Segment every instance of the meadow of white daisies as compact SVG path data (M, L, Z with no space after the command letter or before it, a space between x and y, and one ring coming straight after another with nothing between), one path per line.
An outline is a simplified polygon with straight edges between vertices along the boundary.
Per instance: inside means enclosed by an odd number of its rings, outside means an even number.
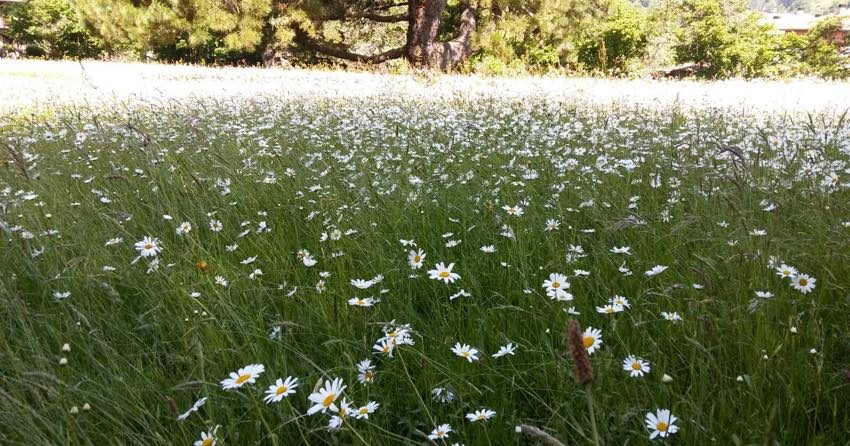
M637 81L442 78L432 79L353 74L95 64L7 62L0 66L0 141L4 166L0 173L0 318L0 443L11 445L551 445L610 444L848 445L850 422L850 118L850 85L815 82L698 84Z

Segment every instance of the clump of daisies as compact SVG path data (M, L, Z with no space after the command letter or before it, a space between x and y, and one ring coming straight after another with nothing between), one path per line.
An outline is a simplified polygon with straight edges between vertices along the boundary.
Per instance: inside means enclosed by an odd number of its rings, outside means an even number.
M542 286L546 291L547 296L551 299L561 301L569 301L573 299L573 295L566 291L570 286L567 276L559 273L551 273L548 278L543 282Z
M781 264L775 267L776 274L783 279L790 279L790 286L803 294L807 294L813 291L816 283L816 279L807 274L801 273L794 267L781 262Z
M382 328L384 335L376 341L373 347L374 351L392 358L395 348L402 345L415 345L415 341L412 337L413 331L410 324L398 324L393 320Z
M335 430L340 428L352 418L357 419L368 419L370 414L374 413L379 407L379 403L373 401L369 401L364 405L357 407L347 398L342 395L347 386L343 384L342 378L336 378L331 381L326 380L321 388L317 391L310 394L308 400L314 404L308 410L307 414L309 415L333 413L328 421L328 429Z

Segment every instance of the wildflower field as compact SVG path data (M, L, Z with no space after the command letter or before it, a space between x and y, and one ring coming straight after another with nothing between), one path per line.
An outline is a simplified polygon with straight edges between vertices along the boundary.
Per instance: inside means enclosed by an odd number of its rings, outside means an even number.
M0 443L7 445L428 445L602 444L850 445L850 116L839 107L795 109L644 101L585 101L581 95L503 94L483 88L473 94L403 94L337 89L335 94L275 94L262 78L253 94L216 94L213 79L208 94L172 95L163 87L158 99L132 94L100 100L63 100L60 89L27 106L22 89L4 93L16 107L0 115L3 168L0 172L0 319ZM5 72L11 83L37 82Z

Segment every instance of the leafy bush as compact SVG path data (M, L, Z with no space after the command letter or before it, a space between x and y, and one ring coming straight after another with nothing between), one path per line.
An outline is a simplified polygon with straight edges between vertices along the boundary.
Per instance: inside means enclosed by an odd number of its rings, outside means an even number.
M748 10L743 2L735 0L686 0L681 4L679 15L680 24L676 31L678 42L674 47L676 63L694 62L702 66L701 73L711 78L732 76L755 77L764 75L773 59L774 41L770 27L759 23L758 14Z
M38 47L41 51L27 48L27 54L36 57L46 56L55 58L72 57L97 57L100 52L100 42L85 29L76 12L68 0L30 0L23 3L10 5L5 12L9 15L9 36L16 41Z
M645 53L648 41L647 24L647 15L644 11L622 1L614 4L608 19L600 24L597 30L586 37L580 45L578 51L578 60L585 69L599 70L606 74L622 74L628 71L629 64L641 58Z

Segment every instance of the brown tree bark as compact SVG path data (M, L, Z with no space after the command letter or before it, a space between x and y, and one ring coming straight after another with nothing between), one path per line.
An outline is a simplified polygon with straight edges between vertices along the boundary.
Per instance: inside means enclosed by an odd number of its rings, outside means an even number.
M406 48L406 58L413 67L420 69L438 69L444 71L451 69L471 55L472 51L472 34L476 27L475 8L468 2L463 3L458 35L447 42L441 42L436 39L446 5L446 0L410 0L408 5L409 19Z
M359 11L341 10L322 20L343 20L349 18L363 18L381 22L408 22L408 26L405 45L379 54L367 55L350 52L345 46L332 44L312 38L300 29L296 29L296 41L306 48L332 57L365 63L375 64L403 57L415 68L448 71L470 56L472 52L472 36L476 26L476 11L469 1L463 2L457 36L447 41L437 41L438 33L447 4L447 0L409 0L407 4L408 10L406 14L380 14L375 11L404 5L404 3L388 4L384 7Z

